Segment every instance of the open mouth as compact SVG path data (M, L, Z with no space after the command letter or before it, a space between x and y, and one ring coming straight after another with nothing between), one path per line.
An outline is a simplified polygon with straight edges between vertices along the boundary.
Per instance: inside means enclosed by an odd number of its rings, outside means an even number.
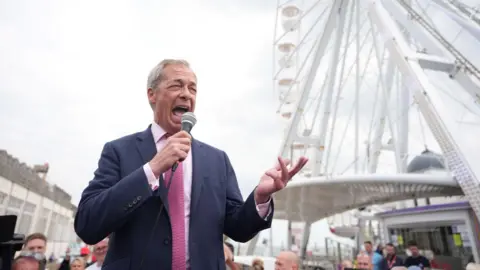
M186 106L175 106L173 110L172 111L174 115L179 116L181 117L183 114L189 111L189 108Z

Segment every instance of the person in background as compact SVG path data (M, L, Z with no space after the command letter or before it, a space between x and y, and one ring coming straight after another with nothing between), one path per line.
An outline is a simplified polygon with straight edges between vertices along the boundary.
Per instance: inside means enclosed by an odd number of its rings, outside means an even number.
M253 260L252 265L250 268L252 270L264 270L264 261L258 258L257 258Z
M48 260L49 263L51 263L55 262L56 259L54 254L53 251L50 255L49 259Z
M12 270L40 270L40 262L33 257L18 256L13 262L12 266Z
M275 270L296 270L300 269L300 260L298 256L293 252L289 251L282 251L277 257L275 263Z
M73 259L70 265L70 270L85 270L86 264L85 260L81 257L76 257L78 258Z
M342 261L342 262L340 266L340 270L350 269L353 268L353 265L351 261L349 260L346 260Z
M404 265L403 260L399 257L397 255L395 246L391 243L387 243L385 247L387 253L385 258L383 259L382 264L381 270L390 270L396 266L402 266Z
M15 259L14 262L18 261L16 268L16 269L21 270L33 270L35 269L44 270L46 266L47 261L45 255L42 253L29 251L27 250L22 250ZM37 262L36 264L31 261L34 260Z
M96 260L97 261L89 266L88 266L87 270L100 270L105 259L108 249L109 238L106 238L93 246L93 256L95 256Z
M24 250L27 250L31 252L38 253L45 255L46 252L47 238L44 234L40 233L35 233L31 234L25 239Z
M382 256L382 257L384 256L383 252L384 248L382 245L383 244L378 244L375 252Z
M232 244L228 242L223 243L229 248L233 256L235 255L235 250L233 244Z
M381 270L382 260L383 262L383 256L373 251L373 245L371 241L365 241L364 243L364 247L367 254L371 259L371 263L373 267L373 270Z
M63 260L58 268L58 270L70 270L70 248L67 248L65 252L65 255Z
M89 261L91 256L89 247L87 246L85 246L80 249L80 255L83 259L87 267L91 265L93 263Z
M225 261L227 269L228 270L237 270L238 268L234 262L233 252L232 251L227 244L228 243L224 243L224 253Z
M356 264L355 269L362 270L373 270L372 260L370 256L367 254L362 252L357 255Z
M418 247L416 242L411 240L408 244L408 248L411 254L411 256L410 256L405 259L404 266L408 267L413 266L417 266L421 269L430 268L431 266L429 260L425 257L421 255L420 255Z
M24 246L23 250L28 251L32 253L39 254L41 255L43 259L40 263L44 268L47 264L46 251L47 242L47 238L44 234L40 233L32 233L26 237ZM50 269L51 268L49 264L48 269Z

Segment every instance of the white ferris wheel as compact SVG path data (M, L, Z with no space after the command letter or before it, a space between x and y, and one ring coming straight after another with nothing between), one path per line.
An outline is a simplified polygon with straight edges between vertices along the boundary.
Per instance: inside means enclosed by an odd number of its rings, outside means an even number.
M278 0L273 46L274 71L273 80L275 95L278 99L278 113L286 127L279 153L294 160L301 155L306 155L311 159L302 173L289 184L288 188L275 197L275 218L305 222L307 239L310 224L321 219L362 207L420 197L463 196L468 199L477 216L480 216L480 152L471 148L479 144L480 126L480 57L477 49L480 44L480 20L472 1L438 0ZM439 161L437 165L429 158L430 166L442 169L442 173L424 174L420 165L410 163L415 156L422 158L428 155ZM248 246L251 254L256 240Z

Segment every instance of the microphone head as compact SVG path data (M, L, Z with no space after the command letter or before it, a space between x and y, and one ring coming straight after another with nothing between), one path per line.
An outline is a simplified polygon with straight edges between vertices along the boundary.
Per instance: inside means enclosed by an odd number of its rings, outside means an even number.
M186 130L189 134L191 130L196 123L197 121L195 115L191 112L187 112L183 114L181 120L182 130Z

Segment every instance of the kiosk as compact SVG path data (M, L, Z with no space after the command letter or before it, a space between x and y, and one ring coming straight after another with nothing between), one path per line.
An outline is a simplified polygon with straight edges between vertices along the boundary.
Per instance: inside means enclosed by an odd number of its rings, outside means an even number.
M397 248L398 254L406 254L408 242L413 240L418 244L418 248L423 251L423 255L439 264L445 269L463 269L466 264L473 259L478 263L479 259L478 247L480 246L480 226L477 218L470 206L468 202L461 201L453 203L432 205L388 211L376 215L380 220L383 227L384 239L393 243Z

